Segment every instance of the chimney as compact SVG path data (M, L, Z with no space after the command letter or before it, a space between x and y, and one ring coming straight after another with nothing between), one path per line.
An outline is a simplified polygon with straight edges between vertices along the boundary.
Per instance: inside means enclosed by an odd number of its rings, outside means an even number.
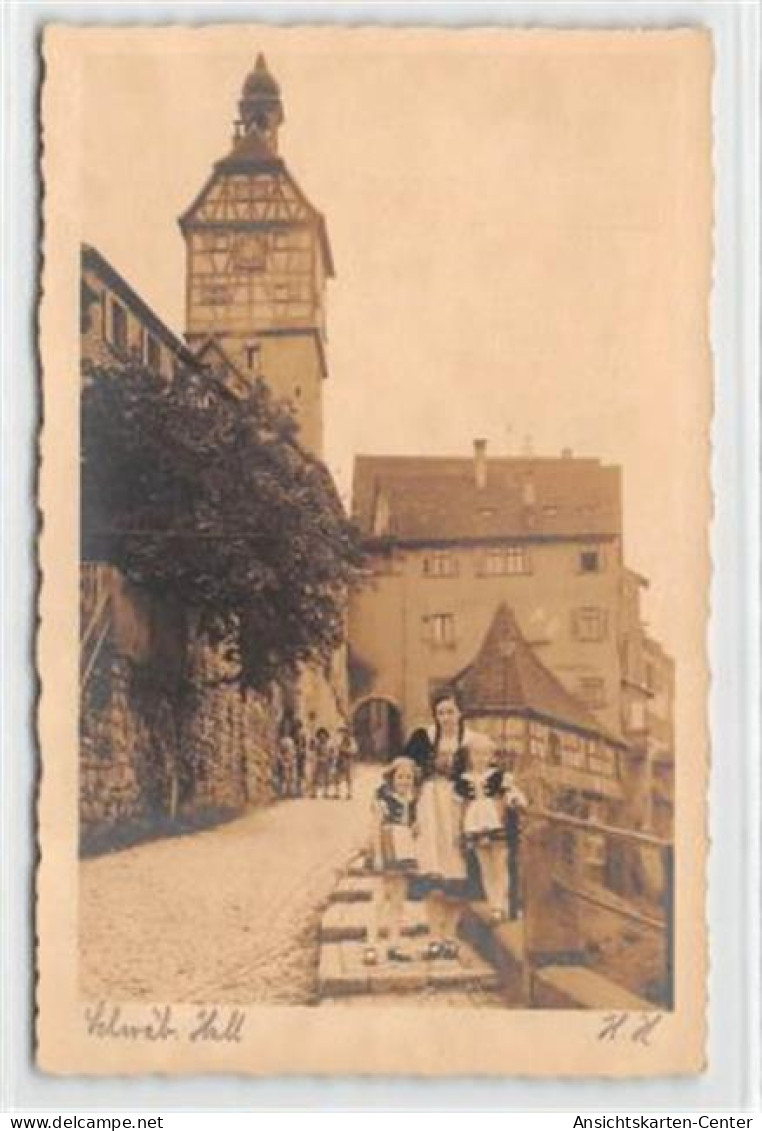
M474 466L475 482L478 489L483 490L486 485L487 476L486 453L487 441L484 439L474 439Z

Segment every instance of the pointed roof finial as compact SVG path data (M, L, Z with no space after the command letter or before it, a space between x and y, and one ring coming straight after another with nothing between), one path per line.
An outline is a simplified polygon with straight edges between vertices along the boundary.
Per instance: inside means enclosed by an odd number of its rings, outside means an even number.
M239 112L244 131L248 133L255 129L268 141L273 149L277 151L277 132L285 117L282 104L279 85L269 70L263 52L258 52L254 68L245 79L239 106Z

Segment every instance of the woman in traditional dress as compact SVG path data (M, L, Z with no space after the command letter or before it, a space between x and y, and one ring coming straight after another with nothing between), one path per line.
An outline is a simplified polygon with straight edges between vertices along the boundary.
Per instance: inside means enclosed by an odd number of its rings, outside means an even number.
M456 934L463 903L469 892L468 875L462 840L462 804L452 785L465 766L465 750L472 734L465 727L455 691L442 689L432 699L433 725L413 731L403 752L416 763L422 781L417 814L418 834L417 845L418 875L410 879L409 892L410 898L424 898L431 937L427 954L432 958L455 958L458 952Z

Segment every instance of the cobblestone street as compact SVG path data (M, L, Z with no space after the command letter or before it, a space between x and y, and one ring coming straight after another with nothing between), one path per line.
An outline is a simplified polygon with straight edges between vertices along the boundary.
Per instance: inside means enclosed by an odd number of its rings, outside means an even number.
M366 840L370 797L377 773L366 767L358 767L353 801L293 800L254 810L227 824L192 835L161 840L80 863L81 990L86 999L238 1003L261 1002L303 1004L313 1000L317 959L317 927L320 910L352 852Z

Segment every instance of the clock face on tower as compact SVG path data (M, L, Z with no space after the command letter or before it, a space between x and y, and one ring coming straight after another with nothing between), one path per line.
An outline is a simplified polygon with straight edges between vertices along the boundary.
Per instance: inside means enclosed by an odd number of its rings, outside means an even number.
M237 233L232 238L230 250L230 268L234 271L263 271L266 266L267 240L264 235L255 233Z

